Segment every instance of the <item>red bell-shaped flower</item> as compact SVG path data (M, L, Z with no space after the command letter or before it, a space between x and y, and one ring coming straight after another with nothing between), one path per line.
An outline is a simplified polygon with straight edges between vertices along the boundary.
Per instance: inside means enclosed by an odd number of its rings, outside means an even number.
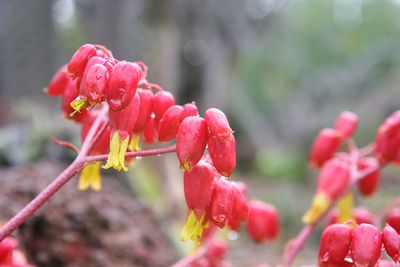
M319 252L319 267L343 266L341 265L344 261L350 249L351 242L352 238L352 231L347 224L334 224L327 227L323 232L321 238Z
M175 101L174 97L170 92L166 91L160 91L154 95L153 104L153 110L155 114L155 123L157 128L158 128L158 124L162 117L169 107L175 105Z
M311 207L303 217L303 223L308 224L315 222L327 209L332 201L336 199L340 194L344 193L349 183L351 177L350 166L348 161L344 159L338 158L333 158L325 163L322 168L318 178L318 184L317 191L313 199Z
M209 130L210 137L213 137L223 143L230 141L233 132L229 125L229 123L224 113L218 109L214 108L209 108L205 113L204 117L207 124L207 126Z
M199 116L198 110L197 107L194 102L193 103L189 103L184 105L183 108L183 110L181 114L180 121L181 123L186 117L195 116Z
M223 176L230 177L236 165L236 142L234 137L231 132L229 139L228 137L225 138L225 142L222 142L217 138L213 136L209 136L208 143L208 148L209 154L215 167Z
M231 216L235 199L234 190L233 184L229 181L223 178L221 178L214 183L214 188L211 202L210 211L210 218L212 222L221 228L225 226Z
M351 252L352 259L357 266L374 267L378 260L381 254L382 240L380 231L374 226L370 224L361 224L356 227L352 237Z
M170 107L169 107L163 115L159 123L158 130L158 141L163 142L171 140L176 137L181 122L180 119L181 115L183 111L183 107L179 105L174 105Z
M196 216L198 219L205 214L206 208L210 205L213 189L214 178L213 168L210 164L203 161L199 161L192 169L191 171L184 171L184 190L186 202L190 210L194 211Z
M358 186L360 193L364 196L370 196L372 195L378 190L380 178L379 162L376 158L370 157L366 158L362 158L358 163L358 167L360 171L366 170L372 168L376 168L376 170L370 173L363 178L358 182Z
M349 111L345 111L341 113L340 114L335 123L335 130L341 133L343 139L346 139L352 137L358 125L358 116L354 113Z
M136 133L140 133L146 125L149 120L150 120L153 109L153 94L150 90L146 90L139 88L137 91L140 97L140 105L138 117L136 123L134 127L134 132Z
M203 118L191 116L184 119L179 128L176 138L176 150L177 156L180 162L180 167L184 170L188 171L200 160L203 155L207 142L208 138L208 134L205 121Z
M48 95L55 96L62 95L67 85L70 78L67 73L66 66L64 65L57 71L46 88L44 90Z
M91 57L96 56L96 52L97 50L95 46L91 44L85 44L78 49L72 57L70 61L67 66L68 72L72 74L73 77L76 77L82 75L88 61Z
M111 71L109 81L107 93L107 101L109 105L111 110L115 111L119 111L124 109L130 103L132 99L135 95L141 76L141 69L139 65L135 63L125 61L121 61L114 65Z
M341 143L341 134L336 131L336 130L328 128L323 128L319 133L315 139L313 144L311 150L309 161L310 165L314 167L319 167L323 165L326 161L330 159L339 147Z
M400 258L400 238L398 234L394 228L387 224L383 230L382 231L382 241L386 251L389 256L396 262L398 262Z
M254 241L258 243L277 238L279 231L279 217L275 207L269 204L259 201L255 200L248 203L249 207L247 223L248 225L248 232L250 236Z
M386 213L385 217L386 223L393 227L397 232L399 235L400 233L400 198L398 198L392 203Z
M145 142L145 143L150 144L154 143L157 139L157 130L155 124L155 120L152 116L146 124L142 132L142 137Z
M213 184L215 179L214 175L213 168L210 164L204 161L200 161L189 171L184 171L184 190L186 202L189 209L189 213L184 227L181 233L181 239L185 241L190 239L197 242L200 242L204 229L207 225L208 220L206 212L207 208L210 206L213 190Z
M375 138L375 153L378 159L382 163L386 163L394 160L399 157L400 151L400 111L396 111L386 119L382 125L378 129L377 134Z
M111 132L110 151L108 159L106 165L103 166L103 168L107 169L112 167L118 171L122 169L126 172L128 170L125 164L125 155L128 148L131 133L132 133L139 112L140 102L140 98L138 94L135 95L126 108L118 111L109 110L109 119Z
M247 191L247 187L244 183L238 182L232 182L233 186L234 196L234 202L231 216L228 223L230 228L235 231L237 231L238 230L240 226L240 222L243 221L247 220L248 214L248 205L246 197Z

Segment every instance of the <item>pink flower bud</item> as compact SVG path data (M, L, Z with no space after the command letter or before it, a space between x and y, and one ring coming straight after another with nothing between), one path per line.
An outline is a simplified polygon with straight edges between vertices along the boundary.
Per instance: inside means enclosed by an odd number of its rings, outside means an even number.
M181 122L187 117L192 116L199 116L198 110L196 105L195 105L193 101L193 103L184 104L183 109L180 119L180 123Z
M191 170L194 165L197 164L203 155L208 139L208 135L205 121L203 118L191 116L184 119L179 128L176 138L176 150L177 156L180 162L180 167L186 171Z
M221 178L214 183L214 187L212 197L210 209L210 215L212 222L221 228L225 226L232 213L233 206L234 202L234 194L233 187L232 183L225 179Z
M205 116L204 116L208 127L210 136L215 138L219 140L219 141L223 143L228 141L231 139L232 133L233 132L229 125L229 123L224 113L218 109L214 108L210 108L205 112Z
M343 263L349 251L352 238L352 231L348 225L344 224L334 224L327 227L323 232L321 238L319 252L319 267L338 266L342 266L341 263Z
M146 124L142 132L142 137L146 144L153 144L157 139L157 130L156 130L154 118L150 118Z
M352 137L358 125L358 116L354 113L349 111L345 111L341 113L340 114L335 123L335 130L337 130L342 135L343 139L346 139Z
M367 175L358 182L358 186L360 193L364 196L370 196L376 192L378 190L380 178L379 163L377 159L372 157L367 157L369 158L363 158L358 162L358 166L359 170L366 170L370 168L377 168L377 170Z
M96 55L96 50L97 50L95 46L91 44L85 44L78 49L72 57L70 61L67 66L68 72L72 74L75 77L80 76L84 71L85 67L87 63L90 58Z
M400 238L398 234L394 228L387 224L383 230L382 231L382 241L386 251L389 256L396 262L398 262L400 257Z
M231 133L229 138L225 138L225 142L221 142L217 137L210 136L208 140L208 148L209 154L215 167L223 176L230 177L236 165L236 142L234 137L232 133Z
M248 227L248 232L251 238L256 242L263 242L267 240L271 240L277 238L279 231L279 219L278 214L274 206L260 201L252 201L249 203L248 220L247 219Z
M310 157L309 161L311 166L318 167L322 166L326 161L330 159L339 147L341 142L340 134L335 130L328 128L323 128L319 133L315 139L311 149Z
M354 262L357 266L374 267L378 260L381 254L382 240L380 231L374 226L370 224L359 224L356 228L353 234L352 240L351 251L351 255Z
M68 83L69 78L66 72L66 66L62 66L55 74L48 85L46 89L45 87L45 91L48 95L55 96L62 95Z
M180 124L180 118L183 111L183 107L179 105L174 105L170 107L169 107L165 113L163 115L159 123L158 130L158 140L162 142L171 140L176 137Z
M386 163L395 160L399 156L400 152L400 111L396 111L385 120L383 124L379 128L377 134L375 138L375 153L381 163Z
M164 91L160 91L154 95L153 104L153 108L155 115L155 119L156 127L158 127L158 124L161 119L163 115L169 107L175 105L175 101L174 97L170 92Z
M138 88L137 92L140 98L140 105L138 117L134 128L134 132L137 133L143 130L147 123L151 117L152 112L153 108L153 94L150 90L146 90Z
M130 102L135 95L141 75L141 70L139 66L135 63L125 61L121 61L116 64L113 67L110 74L109 84L107 92L107 101L109 105L111 110L118 111L124 109Z
M184 190L186 202L189 208L189 209L193 210L198 220L205 212L211 201L214 178L214 174L211 165L203 161L201 161L194 165L191 171L184 171Z

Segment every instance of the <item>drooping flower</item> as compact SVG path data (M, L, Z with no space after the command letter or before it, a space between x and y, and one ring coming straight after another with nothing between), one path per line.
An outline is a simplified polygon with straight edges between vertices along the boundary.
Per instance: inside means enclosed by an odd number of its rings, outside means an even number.
M352 137L358 125L358 116L354 113L349 111L345 111L341 113L340 114L335 123L335 130L339 132L344 140L345 139Z
M352 237L351 248L351 255L354 262L357 266L374 267L380 257L381 254L382 240L380 231L374 226L370 224L361 224L356 227Z
M343 266L345 259L349 252L353 233L352 229L350 228L348 224L333 224L324 229L321 238L319 252L319 267Z
M311 149L309 161L310 165L314 167L318 167L322 166L325 162L331 158L339 147L341 143L341 134L337 131L333 129L327 128L323 128L319 133L315 139Z
M127 151L131 135L139 112L140 102L140 98L137 93L124 109L117 111L109 110L109 119L111 132L110 135L111 136L109 156L106 163L103 168L107 169L111 167L119 171L121 170L127 171L128 169L125 164L125 155Z
M386 119L383 123L378 129L375 139L375 144L374 151L380 163L384 164L395 160L399 157L400 153L400 111L396 111Z
M334 158L329 160L323 165L318 178L318 184L317 191L315 194L310 208L304 216L302 220L305 224L309 224L315 222L327 209L332 202L334 200L342 194L347 187L349 183L350 179L350 166L348 161L344 159L338 158Z
M176 138L176 150L177 156L180 162L180 167L184 170L188 171L192 169L193 166L199 162L203 155L207 142L208 138L208 134L205 121L204 119L199 117L192 116L184 119L181 124L178 131Z
M185 241L190 239L199 243L201 239L204 229L208 224L208 218L206 213L207 209L210 205L213 191L214 175L213 168L208 162L200 161L189 171L184 171L184 187L185 199L189 210L186 222L181 234L181 240Z
M262 242L274 239L278 236L279 232L279 217L275 207L269 204L259 201L254 200L249 202L249 206L247 222L249 236L256 242Z
M171 92L165 91L160 91L155 94L153 100L153 110L155 114L155 124L158 129L158 125L162 117L169 107L175 105L175 101L174 97Z
M80 47L74 54L69 62L67 66L68 72L72 74L73 77L76 77L82 75L88 61L91 57L96 56L97 52L96 46L95 46L91 44L85 44Z
M158 140L161 142L169 141L176 137L181 121L180 122L181 115L183 111L183 107L179 105L173 105L168 108L163 115L159 123L158 130Z
M111 110L115 112L116 111L120 111L126 108L129 104L135 95L138 87L139 82L141 78L141 69L139 65L135 63L125 61L121 61L114 65L111 71L108 85L107 96L107 101Z
M394 228L387 224L382 231L382 242L388 255L393 259L396 263L399 262L400 256L400 237Z
M62 95L67 85L70 78L67 74L66 70L66 66L64 65L57 71L51 80L48 85L44 90L46 94L53 96L57 96Z

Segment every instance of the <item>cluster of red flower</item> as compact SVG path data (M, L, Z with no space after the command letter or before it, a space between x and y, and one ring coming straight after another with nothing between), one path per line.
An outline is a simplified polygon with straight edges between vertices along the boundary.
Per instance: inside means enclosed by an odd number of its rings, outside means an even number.
M157 141L164 142L176 138L176 151L180 166L184 173L184 191L189 212L181 236L183 240L191 239L198 242L204 237L203 229L218 226L222 228L228 224L232 229L237 230L241 221L247 221L250 236L259 242L275 238L279 231L279 221L277 213L273 206L257 201L247 202L246 195L247 187L242 183L230 181L229 179L236 165L236 142L225 114L220 110L213 108L208 109L202 119L195 104L176 105L173 95L157 85L147 82L147 66L141 62L118 61L113 57L111 52L102 46L87 44L77 50L68 64L57 72L46 90L49 95L63 95L62 108L66 118L70 118L82 124L81 139L85 139L98 113L94 106L101 103L109 107L108 120L104 119L101 123L109 125L96 142L89 153L93 155L110 153L107 162L103 167L126 171L125 155L128 150L135 151L140 149L139 142L141 137L148 145ZM99 172L101 163L97 162L86 166L82 172L79 184L80 189L91 188L97 191L102 187ZM209 154L203 155L207 146ZM157 90L154 95L152 90Z
M380 260L382 244L386 252L397 264L400 256L400 237L396 231L390 225L386 225L381 233L378 228L371 224L362 224L355 226L350 222L345 224L334 224L327 227L322 234L319 253L319 266L323 267L338 266L360 266L373 267L394 266L386 260Z
M24 254L19 250L18 249L18 244L16 240L14 238L8 237L0 243L0 267L34 267L28 263L26 258Z
M356 148L348 153L336 153L341 144L349 141L356 129L358 124L358 117L353 113L347 111L341 113L336 121L334 129L329 128L325 128L321 130L314 141L311 151L310 158L310 165L314 167L322 167L318 179L318 187L310 209L303 217L303 222L308 224L312 223L324 213L331 203L341 195L346 189L355 173L371 170L374 170L365 175L357 184L361 195L366 196L370 196L378 189L380 178L380 167L391 162L396 162L400 160L400 111L395 112L387 118L379 128L375 138L375 144L373 150L364 153ZM370 152L374 152L371 156L367 156Z

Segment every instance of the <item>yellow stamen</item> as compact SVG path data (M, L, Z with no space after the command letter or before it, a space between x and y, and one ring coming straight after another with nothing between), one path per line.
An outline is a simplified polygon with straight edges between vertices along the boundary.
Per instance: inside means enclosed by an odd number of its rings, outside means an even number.
M190 211L190 212L186 220L186 222L182 230L180 235L180 239L183 241L192 240L198 244L200 244L202 235L203 233L203 229L208 225L203 225L205 217L204 213L201 218L197 219L193 211Z
M323 213L327 210L330 204L330 200L322 193L318 193L314 198L313 200L310 208L302 218L303 223L306 224L311 224L318 220Z
M351 220L354 220L352 212L354 204L354 201L353 192L349 192L339 200L337 205L339 209L338 223L344 223Z
M125 155L128 148L129 141L129 137L126 137L121 143L121 140L118 132L115 132L112 137L110 143L110 151L106 164L102 166L105 169L113 168L119 171L122 169L125 171L128 171L128 169L125 165Z
M94 191L98 191L101 190L101 181L100 170L101 162L96 162L89 164L84 167L81 173L78 185L78 189L81 190L86 190L90 188L94 190Z
M90 103L85 99L83 99L78 96L77 98L70 103L70 105L75 111L69 114L71 115L68 116L72 117L74 116L76 112L80 112L81 110L85 108L90 107Z
M190 171L191 170L190 165L188 161L185 161L181 167L182 170L185 171Z
M129 144L128 150L129 149L131 151L139 151L141 149L140 142L141 137L140 133L136 133L138 134L133 134L133 135Z

